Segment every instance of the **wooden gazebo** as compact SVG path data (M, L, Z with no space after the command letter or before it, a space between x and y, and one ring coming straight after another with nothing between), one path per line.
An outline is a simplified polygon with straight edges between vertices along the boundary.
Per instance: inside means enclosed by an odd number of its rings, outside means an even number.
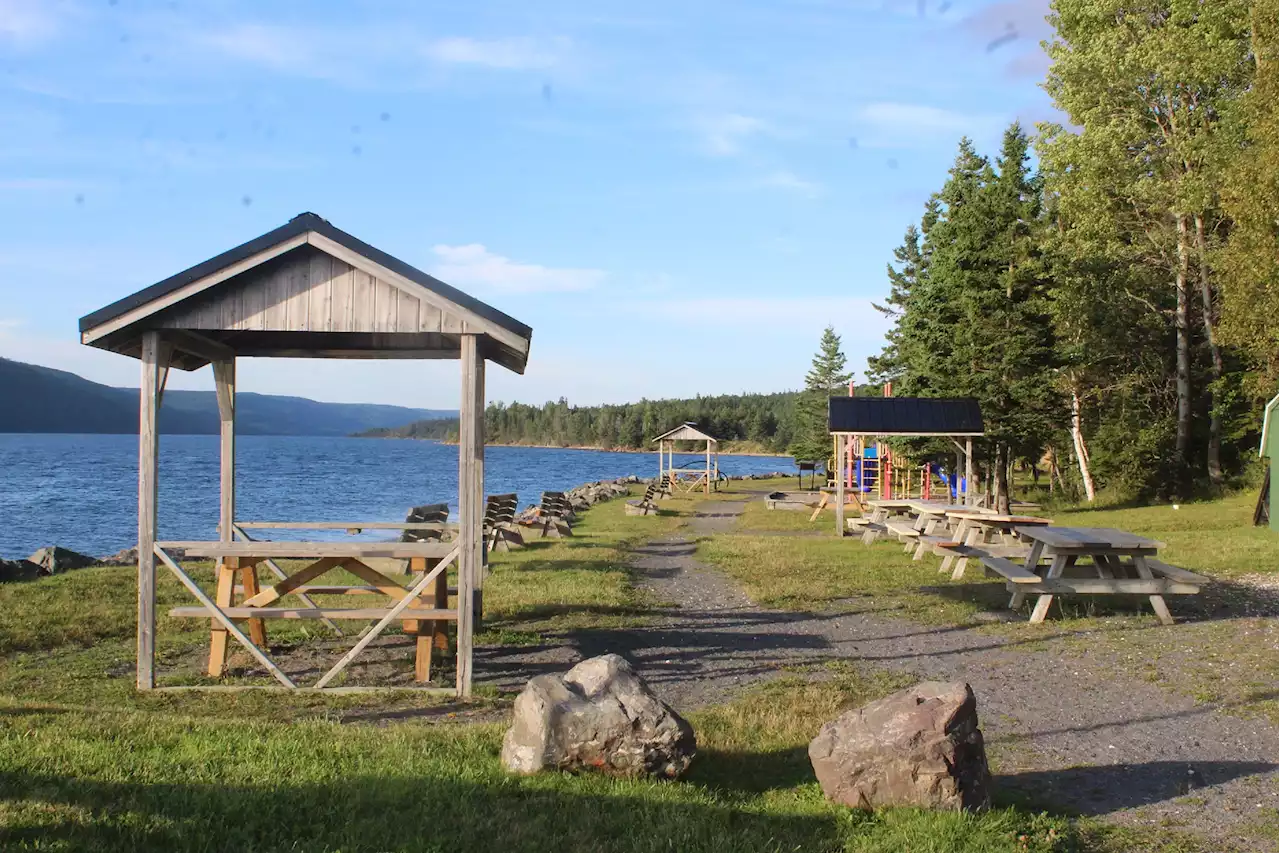
M81 318L81 342L141 360L138 514L138 618L137 687L142 690L155 688L156 560L164 563L201 605L173 610L172 616L211 619L210 675L221 676L229 636L237 640L287 689L299 686L267 656L264 619L365 620L375 623L313 687L324 688L393 621L402 621L407 633L417 635L417 681L429 679L431 649L444 644L446 623L457 621L456 694L470 695L475 605L483 578L484 392L486 360L523 374L529 354L531 329L499 311L340 230L315 214L303 213L281 227ZM251 525L237 520L235 512L235 366L238 356L374 359L461 359L457 537L454 541L386 542L254 542L243 528L405 528L410 524L289 522ZM157 539L157 416L169 368L193 370L212 364L221 421L219 526L217 540L170 542ZM212 598L179 565L185 557L212 558L216 564L216 590ZM332 608L315 605L309 595L379 595L384 607ZM376 558L405 559L418 574L408 587L368 566ZM342 567L369 583L361 587L314 586L313 579ZM282 558L308 560L306 568L287 576L274 561ZM258 587L258 565L274 571L277 581L266 589ZM288 594L297 597L304 606L277 606ZM449 588L448 569L456 563L456 591ZM244 594L238 606L232 606L237 588ZM247 621L252 639L238 627Z
M686 423L654 438L652 442L658 444L659 462L659 482L669 482L672 487L682 485L686 491L692 491L701 485L707 495L715 487L719 473L718 466L718 443L717 439L700 430L694 423ZM690 441L705 442L705 468L676 468L674 464L674 446L676 441Z
M858 453L867 438L911 438L932 437L949 439L957 449L957 470L963 454L966 481L965 500L970 506L976 502L973 484L973 438L983 436L985 432L979 403L971 398L929 398L834 396L829 398L828 429L834 438L835 468L835 507L837 536L843 536L845 531L845 493L847 468L854 452Z

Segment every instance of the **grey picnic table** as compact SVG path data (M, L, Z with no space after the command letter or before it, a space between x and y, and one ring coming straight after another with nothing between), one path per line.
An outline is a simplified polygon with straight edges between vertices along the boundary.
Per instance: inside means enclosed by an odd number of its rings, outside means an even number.
M961 580L966 570L969 552L993 553L1002 556L1022 556L1028 547L1017 543L1019 538L1013 529L1019 526L1047 526L1053 523L1051 519L1022 515L1000 514L990 510L977 510L968 506L945 511L947 518L957 524L949 542L936 551L944 556L939 570L940 574L952 569L952 580Z
M880 500L866 500L866 504L871 510L871 514L863 519L849 519L849 526L855 529L862 528L862 540L864 544L871 544L886 530L885 525L891 518L911 514L911 500L896 500L882 499Z
M1030 618L1031 623L1043 622L1055 594L1145 594L1159 620L1166 625L1174 621L1163 598L1164 594L1195 594L1208 579L1158 561L1154 557L1164 543L1121 530L1105 528L1018 525L1013 530L1022 539L1030 542L1031 548L1019 575L1008 580L1007 588L1013 592L1009 606L1016 609L1030 593L1039 596ZM1096 577L1065 577L1064 573L1082 557L1091 560ZM983 558L984 565L998 568L1000 557ZM1048 557L1048 567L1040 574L1042 557Z

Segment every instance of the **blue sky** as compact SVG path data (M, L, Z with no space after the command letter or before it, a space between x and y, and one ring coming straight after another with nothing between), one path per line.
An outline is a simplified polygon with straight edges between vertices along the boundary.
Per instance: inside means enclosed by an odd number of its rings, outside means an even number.
M825 324L835 325L855 370L879 347L885 324L869 305L886 291L885 263L949 165L961 134L991 153L1005 125L1055 117L1042 90L1046 0L991 2L920 0L734 0L654 2L309 2L0 0L0 355L72 370L100 382L137 386L137 362L78 345L77 317L309 211L513 315L535 329L528 374L490 370L489 399L589 403L798 387ZM456 406L457 363L244 360L240 389L325 399L441 407ZM171 377L174 387L211 388L208 370Z

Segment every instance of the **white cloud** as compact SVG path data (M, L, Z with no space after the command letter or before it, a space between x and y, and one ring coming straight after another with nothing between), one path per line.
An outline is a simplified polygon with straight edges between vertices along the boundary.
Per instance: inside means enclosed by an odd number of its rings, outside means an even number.
M558 38L544 41L523 37L488 39L479 39L467 37L450 37L436 40L425 47L424 54L439 63L457 65L471 65L489 68L514 70L531 69L546 69L559 64L568 48L568 39Z
M580 268L556 268L514 261L504 256L491 252L483 244L468 244L459 246L437 245L431 249L440 260L430 271L445 282L462 288L473 287L493 292L526 294L532 293L584 291L595 287L607 277L603 270Z
M0 0L0 39L21 45L33 44L46 41L56 35L60 27L60 23L53 10L53 3L48 0Z
M770 126L761 119L734 113L700 117L694 124L700 135L703 150L714 156L726 157L740 154L747 139L753 136L772 132Z
M879 338L887 328L887 321L872 306L872 300L852 297L707 297L653 301L635 306L638 310L664 316L703 316L718 324L730 323L739 326L801 326L817 323L821 325L844 318L857 318L858 338Z
M811 198L821 195L823 188L820 184L800 177L787 170L776 170L765 175L759 180L758 185L764 188L781 190L796 193Z
M516 37L483 39L461 36L429 38L409 25L398 27L364 27L353 33L352 27L330 26L297 27L263 23L242 23L223 29L193 34L193 42L226 57L288 73L320 79L362 81L373 78L378 72L423 70L430 66L464 66L504 70L543 70L563 63L571 43L563 37L543 39ZM351 47L357 43L378 45L374 51L355 51Z
M42 191L63 191L75 188L85 187L85 182L56 178L16 178L10 179L0 178L0 190L41 192Z
M972 118L963 114L945 109L926 105L888 102L880 102L867 105L859 113L861 119L877 127L901 131L938 132L962 132L972 124Z

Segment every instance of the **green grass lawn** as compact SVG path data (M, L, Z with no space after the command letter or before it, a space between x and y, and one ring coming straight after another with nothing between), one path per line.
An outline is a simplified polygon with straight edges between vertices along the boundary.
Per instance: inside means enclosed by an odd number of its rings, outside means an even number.
M1146 833L1139 848L1122 831L1006 803L983 815L935 814L902 809L866 815L826 803L808 765L806 746L824 720L904 685L902 678L840 667L788 676L748 691L732 703L691 713L701 750L687 779L677 782L629 781L554 773L525 779L507 776L497 761L504 724L447 722L478 707L500 713L510 699L492 696L468 707L406 691L370 695L137 693L132 688L134 582L132 569L101 568L0 588L0 850L288 850L292 851L473 850L538 851L838 851L948 853L1197 849L1166 833ZM584 513L570 538L495 556L486 589L486 630L491 642L644 621L652 604L635 589L624 558L627 546L674 530L706 498L691 496L664 501L661 516L627 517L618 500ZM869 548L829 538L733 535L702 543L702 550L784 539L790 550L733 552L784 561L800 547L827 562L783 564L806 579L771 579L743 566L725 567L764 600L801 607L885 597L914 618L966 618L978 608L966 590L909 593L904 577L933 579L930 566L912 563L890 545ZM200 661L208 641L207 623L161 617L158 636L161 662ZM272 643L302 643L318 628L272 623ZM189 600L176 582L161 574L159 612ZM883 574L841 573L851 554L866 553ZM754 481L726 497L770 487ZM197 566L193 573L207 584L211 570Z

